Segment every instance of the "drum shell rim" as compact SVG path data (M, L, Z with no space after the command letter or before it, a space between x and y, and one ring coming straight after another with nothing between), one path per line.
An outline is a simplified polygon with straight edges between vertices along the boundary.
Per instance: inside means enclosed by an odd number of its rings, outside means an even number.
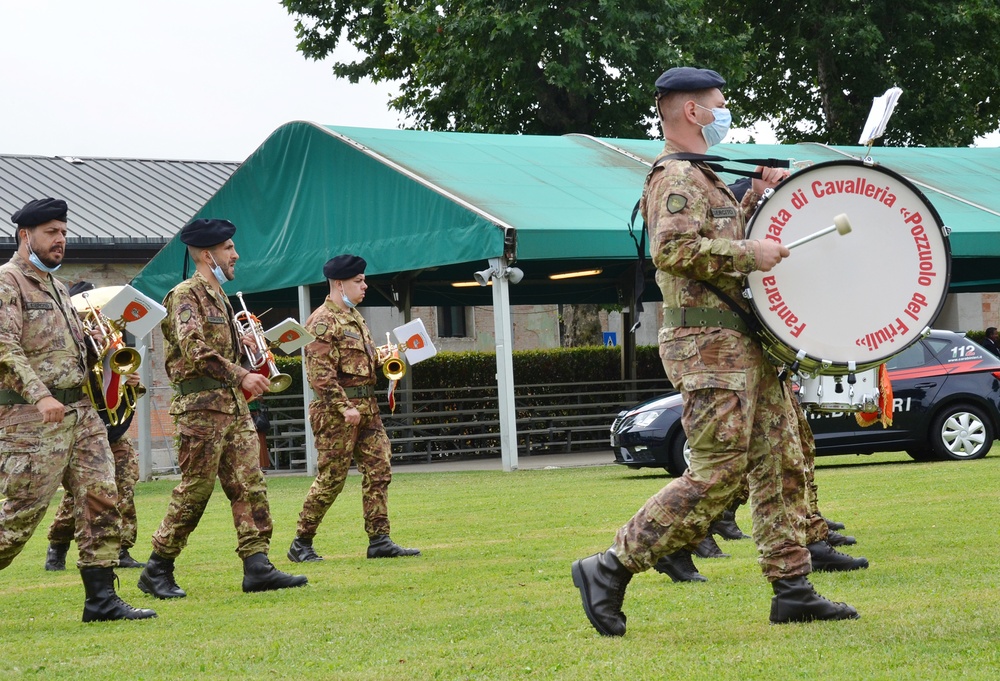
M747 299L754 314L761 322L761 335L772 341L776 345L788 350L791 358L776 355L767 344L764 349L767 355L786 365L795 362L808 364L809 368L800 368L803 372L816 375L838 376L865 371L875 368L902 352L925 336L926 332L941 313L947 300L951 277L952 261L949 232L937 209L915 183L901 174L879 163L867 163L859 159L835 159L816 163L791 174L784 180L773 188L774 194L793 179L820 169L837 166L863 168L886 174L899 181L915 194L929 211L942 241L942 246L945 253L944 291L926 327L907 344L894 349L891 354L863 363L856 363L852 370L847 362L824 359L806 353L802 359L796 359L797 350L785 344L782 340L772 333L758 312L754 295L748 295ZM748 240L753 238L751 232L763 207L773 195L760 198L753 216L747 222L745 236ZM745 283L744 292L751 294L749 283ZM830 366L824 366L829 361Z

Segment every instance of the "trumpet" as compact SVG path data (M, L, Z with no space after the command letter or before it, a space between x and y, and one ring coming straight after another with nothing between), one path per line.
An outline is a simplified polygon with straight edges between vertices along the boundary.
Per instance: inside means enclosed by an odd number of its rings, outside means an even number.
M250 370L265 376L271 381L267 392L276 393L286 390L292 384L292 378L287 374L282 373L276 365L274 357L267 340L264 336L262 326L258 318L250 312L247 308L241 292L236 292L243 309L234 314L233 323L238 337L242 338L248 335L253 339L256 349L247 343L243 344L244 353L250 366ZM249 398L244 390L244 396Z
M382 366L383 373L386 378L392 381L397 381L403 378L406 372L406 364L400 356L400 345L389 342L389 334L387 331L387 343L376 348L377 363Z

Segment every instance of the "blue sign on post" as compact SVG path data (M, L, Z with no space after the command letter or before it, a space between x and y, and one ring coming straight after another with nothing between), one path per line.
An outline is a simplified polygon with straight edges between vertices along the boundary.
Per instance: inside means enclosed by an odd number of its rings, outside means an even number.
M606 347L617 347L617 336L616 332L603 332L603 345Z

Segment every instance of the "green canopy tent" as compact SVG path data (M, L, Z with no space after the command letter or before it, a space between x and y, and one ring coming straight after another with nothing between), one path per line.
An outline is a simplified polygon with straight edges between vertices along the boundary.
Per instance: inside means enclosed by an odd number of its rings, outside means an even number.
M544 137L351 128L293 122L280 127L251 155L194 217L224 217L237 224L238 278L226 287L227 292L260 293L297 290L302 317L318 304L308 286L322 282L322 264L335 253L353 252L368 260L369 305L493 305L496 321L502 447L505 471L516 467L509 305L550 302L629 303L637 253L627 225L648 168L663 147L661 141L598 139L582 135ZM990 266L1000 254L1000 200L992 190L993 177L1000 168L1000 149L903 149L875 148L874 159L917 183L952 230L952 291L1000 290L1000 269ZM731 158L792 158L817 162L861 155L864 149L801 145L719 145L712 152ZM158 299L183 278L184 247L175 236L133 280L133 286ZM454 282L470 282L477 271L495 274L492 287L455 288ZM600 268L596 277L551 281L550 273ZM659 297L647 264L646 301ZM523 281L510 287L509 266L523 270Z

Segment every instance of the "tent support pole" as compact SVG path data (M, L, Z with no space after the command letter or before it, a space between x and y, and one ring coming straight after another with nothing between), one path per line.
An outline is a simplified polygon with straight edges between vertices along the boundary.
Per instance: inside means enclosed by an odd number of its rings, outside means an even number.
M150 366L152 357L147 344L147 351L139 367L140 382L144 386L148 386L147 399L138 399L135 409L138 433L139 471L139 481L150 481L152 476L151 404L153 399L152 378ZM144 339L137 339L137 346L143 346Z
M303 407L307 474L316 475L318 457L313 434L311 428L309 414L309 396L310 390L306 371L305 354L304 349L300 350L302 360ZM303 324L311 313L310 292L309 285L298 286L299 315Z
M492 279L496 352L498 394L502 466L505 472L516 471L518 467L517 438L512 355L513 345L513 332L510 309L509 284L506 272L508 263L505 258L491 258L490 262L495 274Z

